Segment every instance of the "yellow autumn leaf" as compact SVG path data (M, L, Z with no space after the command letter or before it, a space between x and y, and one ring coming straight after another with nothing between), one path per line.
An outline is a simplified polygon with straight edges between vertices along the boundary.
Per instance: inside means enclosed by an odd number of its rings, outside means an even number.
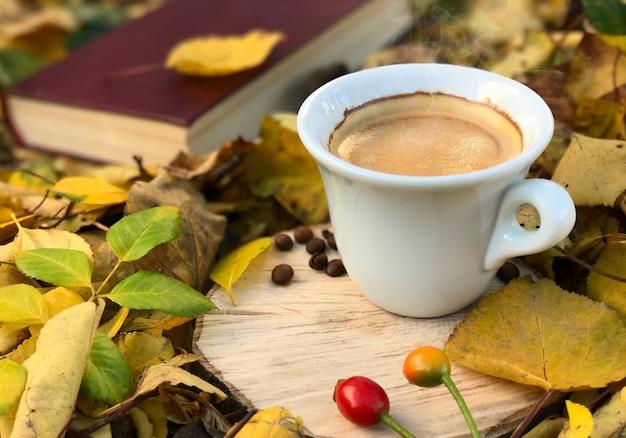
M295 417L286 409L278 406L274 406L256 412L244 425L236 434L237 438L297 438L305 436L302 419L299 417Z
M563 186L569 193L577 206L613 206L616 200L626 189L626 148L623 141L597 139L578 134L573 136L570 144L554 172L552 180Z
M622 55L626 55L626 36L620 35L598 34L598 37L605 43L610 46L615 48L620 51Z
M0 287L0 322L3 323L32 325L33 324L43 324L47 321L49 316L46 301L41 292L31 285L23 284L16 284Z
M106 206L118 204L125 202L129 196L127 191L108 182L100 178L86 177L68 177L60 180L51 188L51 191L59 196L69 199L77 203L99 206Z
M13 250L15 253L40 248L52 248L71 249L81 251L86 254L93 264L93 252L88 242L83 238L77 234L66 230L56 229L33 229L25 228L17 222L18 232L13 242Z
M461 365L479 372L524 384L562 391L569 391L603 387L626 376L626 326L618 314L607 306L580 295L564 291L548 278L535 282L528 276L509 283L502 289L483 299L475 309L458 325L445 345L445 350L454 361Z
M300 221L306 224L322 223L328 220L328 210L327 201L319 168L314 160L304 147L297 133L295 114L287 113L279 113L264 118L261 122L260 141L246 158L245 165L245 175L252 192L258 196L272 196L289 212Z
M235 73L258 66L264 62L276 44L284 39L285 35L279 32L270 32L262 30L252 30L243 35L236 35L222 36L212 35L188 39L175 46L168 54L165 64L167 68L174 69L180 73L199 76L223 76Z
M566 400L566 406L569 419L569 423L559 435L559 438L589 438L593 425L593 421L592 414L586 406Z
M504 58L497 61L497 63L489 67L489 71L510 77L515 77L526 74L530 70L539 68L546 63L553 54L556 48L555 42L558 41L560 49L572 48L578 45L583 35L583 32L568 32L564 34L560 32L556 32L548 33L544 31L534 30L528 30L525 35L523 43L520 47L516 47L509 50Z
M124 332L146 330L159 331L166 330L170 330L183 324L193 319L192 317L182 317L171 315L161 311L155 310L134 310L129 311L127 316L125 317L120 330Z
M7 182L12 186L41 192L43 193L51 187L57 178L57 174L51 163L36 162L31 164L30 164L24 169L15 171L10 174Z
M168 417L163 406L163 400L159 398L149 398L130 410L129 413L137 430L137 438L166 438L168 435Z
M240 277L249 265L254 259L271 245L272 241L272 237L263 237L255 240L241 246L230 253L213 266L210 273L210 278L223 288L225 289L229 296L232 304L236 305L232 289L233 285Z
M593 428L589 436L591 438L617 437L622 430L626 427L626 388L624 388L612 395L611 399L598 408L593 414Z
M626 283L612 279L595 271L591 271L587 279L587 296L594 300L606 303L618 312L622 318L626 321ZM626 278L626 242L608 242L603 249L600 255L593 266L600 270L619 277Z
M174 347L169 339L163 336L159 336L145 332L132 332L124 334L115 340L118 347L126 359L128 363L133 378L139 375L145 367L159 364L174 357L175 353Z
M116 313L116 314L100 326L98 330L99 331L107 336L107 337L112 338L117 335L127 318L130 311L130 309L125 307L121 307Z
M66 309L73 306L84 302L83 297L74 290L63 287L55 287L44 294L43 296L47 305L49 317L56 315Z
M3 388L0 392L0 417L6 414L13 405L17 402L23 391L26 381L26 370L20 365L8 359L0 359L0 388Z
M593 138L612 139L622 140L626 139L626 128L624 124L624 116L626 113L626 109L622 103L606 99L592 99L586 98L581 100L574 114L573 125L576 132Z
M23 324L13 324L0 322L0 356L8 352L30 336L30 332L27 325Z
M27 371L27 380L25 389L19 403L12 436L27 437L55 437L61 435L73 415L76 399L99 319L99 313L94 302L86 302L67 309L49 320L43 327L37 340L36 350L23 364Z

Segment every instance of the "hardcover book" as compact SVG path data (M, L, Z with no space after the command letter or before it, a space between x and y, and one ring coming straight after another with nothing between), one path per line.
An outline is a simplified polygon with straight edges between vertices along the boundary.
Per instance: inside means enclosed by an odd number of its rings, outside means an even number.
M137 155L147 164L167 164L181 150L196 154L206 153L239 136L250 139L257 137L260 118L271 112L296 110L309 91L304 84L313 72L341 63L349 69L357 68L364 57L402 35L412 23L406 0L170 0L158 9L102 35L6 91L3 101L9 125L21 144L54 153L70 155L103 162L132 163ZM198 36L244 34L253 29L282 32L286 38L275 47L261 66L222 77L187 76L163 67L169 51L179 42Z

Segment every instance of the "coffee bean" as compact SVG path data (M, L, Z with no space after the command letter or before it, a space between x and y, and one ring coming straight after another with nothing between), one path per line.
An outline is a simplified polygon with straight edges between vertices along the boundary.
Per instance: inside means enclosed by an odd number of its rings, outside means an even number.
M292 249L293 247L293 241L292 239L289 235L282 233L275 235L274 242L275 244L278 249L282 251L288 251Z
M333 259L328 262L325 269L326 274L332 277L338 277L346 274L346 270L341 259Z
M274 267L272 271L271 276L273 282L278 285L284 285L290 282L291 279L293 278L294 272L293 268L287 264L279 264Z
M329 230L323 230L321 235L325 238L328 245L331 249L336 250L337 250L337 247L335 239L334 233Z
M498 270L496 274L497 278L506 283L510 281L519 277L520 273L519 268L513 263L509 262L505 262Z
M306 244L306 250L310 255L317 253L325 252L326 248L326 244L324 240L320 238L316 237L313 237L307 241Z
M309 260L309 267L315 270L325 270L326 267L328 262L328 258L326 254L321 252L312 255Z
M298 226L294 229L294 237L296 241L297 242L301 244L305 243L313 237L313 232L309 227L302 225Z

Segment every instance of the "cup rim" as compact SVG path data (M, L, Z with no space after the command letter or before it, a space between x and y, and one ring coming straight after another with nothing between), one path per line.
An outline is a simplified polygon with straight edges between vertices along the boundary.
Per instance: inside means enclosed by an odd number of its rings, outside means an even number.
M378 185L405 186L409 187L420 186L447 187L478 183L529 167L541 154L551 139L554 131L554 117L546 102L532 89L518 81L492 72L476 68L449 64L412 63L388 65L349 73L328 82L316 89L304 101L297 112L297 129L303 145L319 164L352 179L368 182L374 181ZM416 86L412 89L405 89L392 92L383 92L379 95L363 99L354 105L344 106L338 119L336 109L334 110L335 124L326 134L315 133L311 122L312 118L322 118L334 112L329 109L331 101L340 101L343 93L355 92L356 88L370 90L374 84L384 80L389 82L418 72L423 78L437 78L436 82L443 82L447 76L473 83L480 80L480 84L502 85L515 95L510 98L522 96L526 100L525 105L532 107L533 113L529 115L540 126L536 129L534 138L527 144L524 138L524 150L518 155L503 163L476 171L461 174L430 176L415 176L391 174L361 167L347 162L328 151L328 138L343 116L343 110L357 106L375 98L423 90L423 87ZM445 89L433 89L428 91L439 91L450 94L459 94ZM316 136L325 135L325 145ZM509 114L518 125L520 121Z

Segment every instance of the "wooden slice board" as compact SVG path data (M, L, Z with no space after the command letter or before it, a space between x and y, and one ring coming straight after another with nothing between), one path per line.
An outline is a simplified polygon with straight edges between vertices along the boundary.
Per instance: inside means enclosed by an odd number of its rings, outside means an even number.
M259 409L279 404L302 418L308 431L317 437L393 437L397 435L384 426L362 429L351 424L340 415L332 399L333 389L339 379L359 374L372 378L385 388L391 400L391 415L417 436L438 437L470 436L463 415L445 387L419 388L408 383L402 373L402 364L407 353L419 345L434 345L442 348L456 324L464 318L468 310L443 318L419 319L398 316L380 309L364 298L347 276L334 278L308 267L309 255L302 245L296 244L290 252L281 252L272 246L253 261L233 288L237 306L231 304L226 291L216 286L208 295L219 308L198 318L194 341L195 352L203 357L205 367L225 383L240 402ZM496 437L511 431L541 396L542 390L479 374L453 363L452 377L464 396L483 437ZM286 286L276 286L270 279L271 271L277 263L288 263L296 270L293 280ZM495 279L486 294L502 286ZM318 236L328 226L320 226L315 229ZM336 252L328 250L329 258L339 257Z

